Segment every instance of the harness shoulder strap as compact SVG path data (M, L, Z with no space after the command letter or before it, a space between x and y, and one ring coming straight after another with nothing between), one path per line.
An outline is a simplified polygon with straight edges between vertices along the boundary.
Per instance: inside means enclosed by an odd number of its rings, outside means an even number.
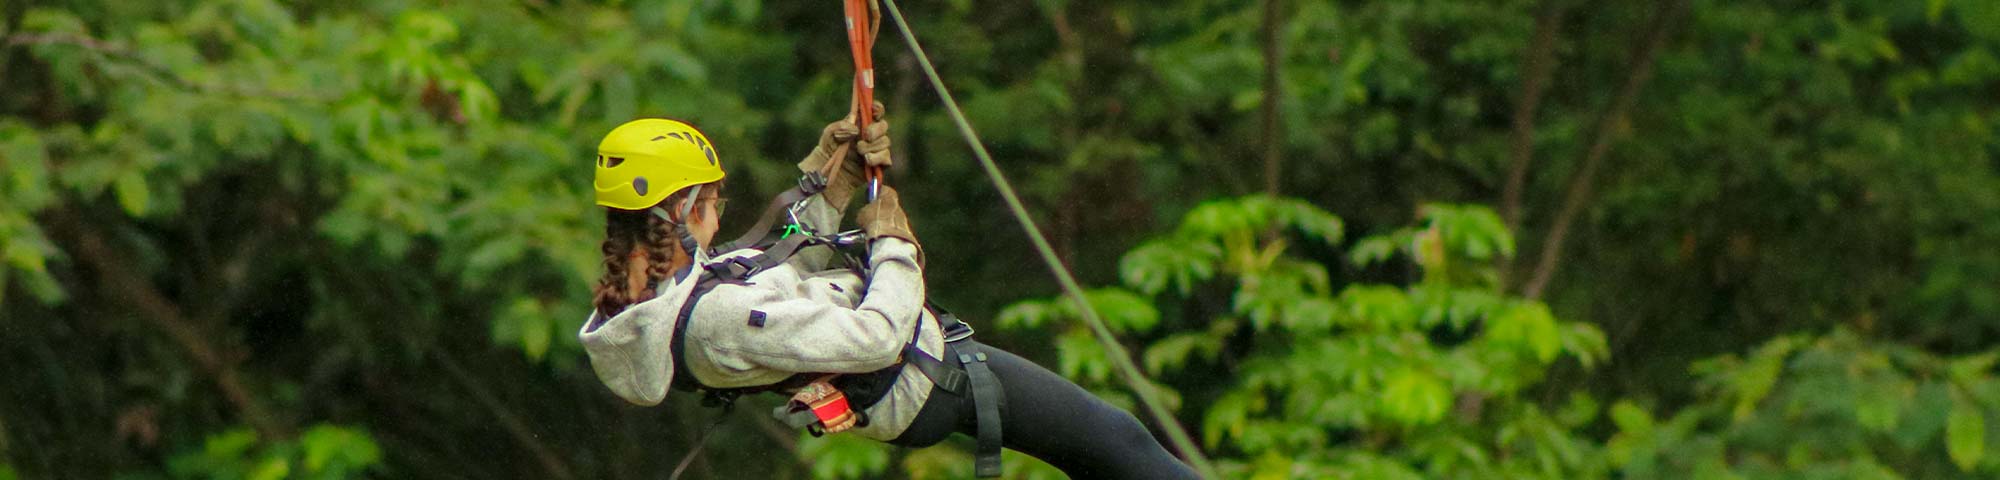
M676 390L705 393L702 402L705 406L726 408L733 404L734 400L744 395L797 388L813 381L816 374L806 373L795 374L775 384L737 388L717 388L701 384L686 367L685 342L687 327L700 297L723 283L743 280L701 275L689 297L683 304L674 324L670 348L675 372L671 387Z
M742 235L726 244L730 248L745 248L759 245L777 225L777 221L794 205L824 190L828 181L826 177L817 172L809 172L800 178L797 186L780 193L769 202L755 224Z
M763 249L757 255L732 257L700 266L710 273L712 278L724 281L743 281L766 269L782 264L802 248L818 238L806 235L795 235L781 240Z

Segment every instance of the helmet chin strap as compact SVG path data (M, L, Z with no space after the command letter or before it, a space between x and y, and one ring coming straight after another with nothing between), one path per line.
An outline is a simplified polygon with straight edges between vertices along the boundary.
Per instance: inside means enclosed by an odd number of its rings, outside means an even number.
M648 210L656 216L678 227L676 229L681 249L693 259L695 265L707 264L711 256L707 250L703 248L684 223L675 221L663 207L655 206ZM690 188L688 195L680 207L680 218L689 218L700 194L701 185L696 185Z

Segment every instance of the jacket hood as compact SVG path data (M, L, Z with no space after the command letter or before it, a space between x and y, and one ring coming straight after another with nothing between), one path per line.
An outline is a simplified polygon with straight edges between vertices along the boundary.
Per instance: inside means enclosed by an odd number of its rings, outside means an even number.
M579 338L599 379L616 395L633 404L651 406L662 402L672 384L675 368L671 345L674 338L673 329L682 306L687 300L701 272L697 268L693 274L674 283L652 299L632 305L619 314L607 319L594 310L579 332Z

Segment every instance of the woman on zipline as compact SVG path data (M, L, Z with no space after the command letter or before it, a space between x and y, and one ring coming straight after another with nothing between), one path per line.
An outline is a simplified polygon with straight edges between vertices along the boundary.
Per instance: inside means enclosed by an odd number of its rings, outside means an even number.
M863 185L863 167L890 164L887 122L876 120L863 133L850 118L826 126L815 149L797 166L807 174L784 210L787 221L784 240L715 254L724 172L705 136L687 124L665 119L639 119L617 127L600 143L595 178L597 204L607 208L606 237L602 244L604 274L594 288L595 309L579 334L598 376L617 396L639 405L658 405L670 389L705 392L710 402L727 406L738 395L774 390L793 397L778 417L817 434L845 431L904 447L932 446L956 431L978 439L978 475L998 475L1001 445L1049 462L1074 478L1196 478L1194 471L1170 455L1133 416L1019 356L968 339L971 329L926 303L922 253L894 190L886 187L857 214L863 235L814 235L836 231L844 208Z

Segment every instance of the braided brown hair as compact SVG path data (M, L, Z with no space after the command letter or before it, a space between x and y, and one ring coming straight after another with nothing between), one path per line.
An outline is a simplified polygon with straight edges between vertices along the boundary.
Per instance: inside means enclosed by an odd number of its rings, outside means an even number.
M622 312L632 304L650 299L657 295L656 288L666 282L674 273L694 261L679 245L681 227L646 211L607 209L606 237L602 244L604 274L593 289L594 305L601 316L612 317ZM661 204L671 206L680 205L686 197L686 190L669 196ZM642 273L630 270L632 258L645 258L645 268ZM719 189L718 185L713 188L704 188L702 198L712 198ZM698 209L690 215L702 215Z

